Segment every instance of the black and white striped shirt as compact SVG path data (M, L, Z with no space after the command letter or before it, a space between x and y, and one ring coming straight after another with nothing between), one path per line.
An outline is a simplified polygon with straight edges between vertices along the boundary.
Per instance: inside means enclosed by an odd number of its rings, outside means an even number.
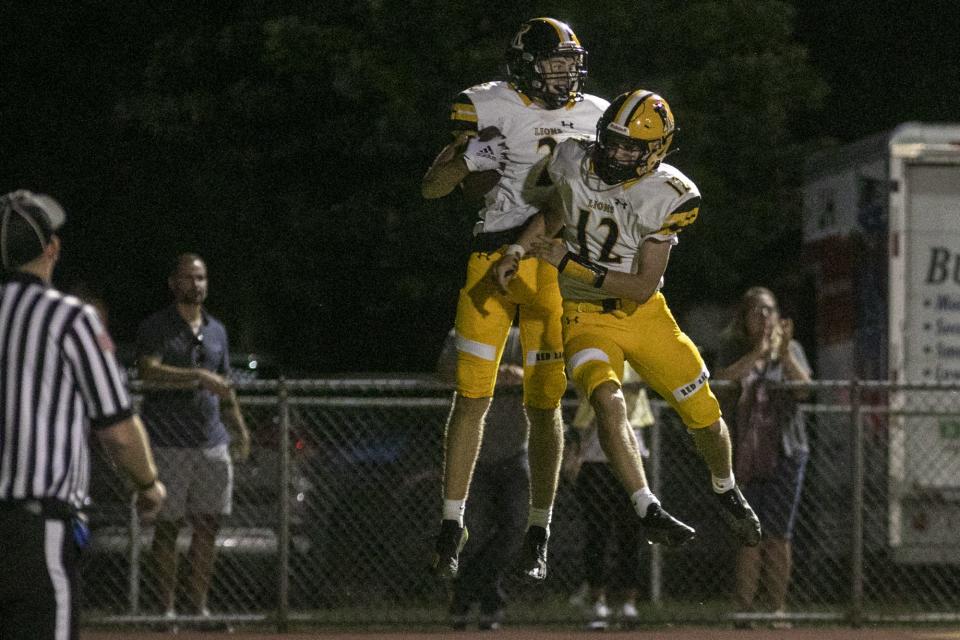
M8 274L0 289L0 500L56 498L80 509L86 501L89 479L88 429L110 426L132 415L132 406L123 375L116 361L112 342L93 308L44 284L38 277L21 272Z

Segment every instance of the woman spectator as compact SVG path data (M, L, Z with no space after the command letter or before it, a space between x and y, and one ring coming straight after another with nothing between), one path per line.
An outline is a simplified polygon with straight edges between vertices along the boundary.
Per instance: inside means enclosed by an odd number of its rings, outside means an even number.
M735 477L748 501L757 511L763 527L763 538L760 546L739 548L736 570L736 603L740 611L751 611L762 578L776 614L785 615L792 560L791 544L809 449L803 418L797 410L797 400L803 397L805 391L776 389L775 384L786 381L809 382L811 371L802 346L793 339L794 325L792 320L781 317L775 296L765 287L752 287L744 293L734 319L724 332L714 379L738 381L740 390L734 410L724 412L732 418Z

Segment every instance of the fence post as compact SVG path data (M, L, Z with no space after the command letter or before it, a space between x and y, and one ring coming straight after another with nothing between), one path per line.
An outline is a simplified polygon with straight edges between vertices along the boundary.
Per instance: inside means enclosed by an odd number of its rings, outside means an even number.
M285 379L281 377L278 386L278 402L280 414L280 475L279 482L280 516L278 543L279 574L277 616L277 632L285 633L288 629L289 601L289 558L290 536L290 499L289 495L290 477L290 418L288 389Z
M129 570L128 575L128 613L132 615L139 614L142 551L141 546L141 525L137 505L137 493L131 493L129 502L128 551ZM140 396L134 396L134 411L140 414L142 404Z
M661 437L660 432L661 416L657 416L657 418L649 428L650 438L650 452L648 473L651 490L655 493L659 493L661 481ZM662 603L662 572L663 564L662 545L646 545L642 547L650 551L650 571L649 575L650 597L651 603L659 607Z
M863 423L861 413L861 382L855 377L850 380L850 410L853 464L852 526L851 567L851 608L849 613L850 623L856 627L861 626L863 617L864 541L864 492L865 470L863 431Z
M136 505L137 495L133 494L130 501L129 514L128 540L129 546L128 601L130 615L137 615L139 611L141 568L141 528L139 515Z

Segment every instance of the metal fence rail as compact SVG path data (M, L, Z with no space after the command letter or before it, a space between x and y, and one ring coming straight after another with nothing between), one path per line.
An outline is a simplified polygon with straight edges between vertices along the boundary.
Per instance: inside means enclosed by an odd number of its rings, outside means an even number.
M451 399L450 389L423 379L375 379L248 382L239 385L242 408L254 437L251 459L235 466L234 508L217 538L218 555L210 603L213 619L238 623L268 621L283 630L291 620L341 625L446 622L447 589L424 570L439 517L443 430ZM872 621L955 620L960 600L960 433L960 387L823 380L806 386L811 395L800 405L812 445L794 540L794 566L789 599L792 620L846 620L853 624ZM647 431L652 453L646 464L653 487L673 513L698 528L699 538L683 549L642 548L644 619L650 622L713 622L731 619L735 548L710 495L709 475L676 415L659 403L659 421ZM99 454L93 468L91 519L93 543L82 562L84 616L88 622L139 623L162 622L150 552L152 526L138 527L128 491ZM583 583L581 509L570 486L563 483L556 500L548 580L538 586L510 580L511 620L538 622L577 622L583 614L567 600ZM577 401L571 394L563 404L570 419ZM182 554L189 543L189 528L177 542ZM763 620L769 616L761 611L736 617Z

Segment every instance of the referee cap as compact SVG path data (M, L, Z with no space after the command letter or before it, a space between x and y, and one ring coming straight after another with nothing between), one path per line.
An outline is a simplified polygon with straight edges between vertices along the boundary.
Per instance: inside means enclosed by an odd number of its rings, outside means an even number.
M46 247L52 235L66 223L66 215L62 206L53 198L45 194L36 194L30 191L21 189L0 196L0 254L5 269L14 269L37 257Z

